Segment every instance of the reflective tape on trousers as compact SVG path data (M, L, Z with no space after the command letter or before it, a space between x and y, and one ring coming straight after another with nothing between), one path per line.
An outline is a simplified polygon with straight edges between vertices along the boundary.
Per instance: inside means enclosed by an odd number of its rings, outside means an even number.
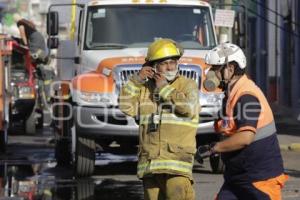
M192 171L193 163L183 162L184 161L170 160L151 160L150 162L144 163L139 163L137 169L139 177L145 174L148 174L154 171L159 170L173 170L184 173L188 174L192 174Z

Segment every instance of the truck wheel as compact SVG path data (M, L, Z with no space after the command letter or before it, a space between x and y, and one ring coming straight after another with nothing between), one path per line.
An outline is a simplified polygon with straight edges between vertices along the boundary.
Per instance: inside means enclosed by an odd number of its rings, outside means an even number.
M93 181L94 180L88 180L82 179L84 180L79 180L77 183L77 190L76 194L77 198L75 199L92 199L93 195L94 197L95 190L94 192L95 186L95 185Z
M89 176L93 174L95 166L95 150L96 148L95 141L91 139L89 139L82 137L76 137L75 164L75 170L76 176L80 177Z
M6 149L7 141L6 142L7 135L7 131L5 131L1 130L0 133L0 153L5 153Z
M220 155L218 154L214 154L216 155L211 155L210 158L210 165L213 173L218 174L220 174L224 172L224 164L222 160Z
M9 118L8 123L9 121L8 126L8 134L13 134L15 133L14 122L12 112L12 106L13 105L9 104L9 111L8 116L9 114Z
M58 166L67 166L71 164L72 157L71 152L70 141L67 139L59 139L56 141L55 148L55 155L56 161Z
M38 129L42 129L43 128L44 118L43 110L37 110L37 112L39 115L39 117L37 119L37 125L36 126Z
M36 132L36 120L33 114L31 114L27 120L26 118L25 125L25 133L28 134L35 134Z

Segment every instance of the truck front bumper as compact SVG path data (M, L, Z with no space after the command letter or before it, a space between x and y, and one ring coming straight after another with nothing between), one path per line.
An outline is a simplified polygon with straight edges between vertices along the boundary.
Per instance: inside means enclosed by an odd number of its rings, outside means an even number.
M123 113L117 108L86 107L80 106L74 106L73 111L76 129L80 135L83 135L93 137L131 137L137 137L139 128L138 121L131 117L127 116ZM214 133L214 128L213 128L215 116L218 110L217 108L208 107L206 108L202 108L199 119L199 123L197 131L197 134L201 134Z
M134 118L127 116L118 109L116 108L87 107L75 106L73 111L74 113L74 118L77 131L82 135L97 137L101 137L101 136L105 137L110 136L112 137L117 136L128 136L128 137L132 136L136 137L138 134L138 126Z

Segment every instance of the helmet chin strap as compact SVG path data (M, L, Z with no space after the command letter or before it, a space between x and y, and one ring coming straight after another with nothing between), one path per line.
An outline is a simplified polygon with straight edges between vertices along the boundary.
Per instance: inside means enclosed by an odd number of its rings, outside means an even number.
M223 65L222 68L220 72L221 72L221 78L223 79L220 80L220 84L219 88L225 91L226 89L227 91L227 88L228 84L227 84L225 79L224 78L224 71L225 67Z
M228 86L232 79L233 79L234 75L233 73L232 76L228 79L226 80L224 76L225 65L223 65L221 71L220 70L221 74L221 78L222 78L220 81L220 88L224 90L225 92L228 88ZM229 68L228 56L227 55L225 59L226 67Z

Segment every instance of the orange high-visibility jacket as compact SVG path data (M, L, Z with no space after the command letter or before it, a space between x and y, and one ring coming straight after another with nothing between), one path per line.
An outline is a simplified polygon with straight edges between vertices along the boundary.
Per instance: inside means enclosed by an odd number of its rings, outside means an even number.
M283 172L283 163L276 134L276 129L273 114L267 100L261 90L244 74L235 84L230 92L226 103L225 116L215 124L216 131L224 134L229 137L235 133L247 130L254 132L255 136L254 140L251 144L240 150L235 151L222 154L222 158L226 167L224 175L225 180L229 182L247 181L251 182L263 180L280 176ZM261 109L257 121L257 127L246 125L237 128L237 121L239 117L239 114L245 114L244 112L240 113L236 116L234 116L234 109L239 105L236 105L238 101L243 95L251 95L257 98Z

